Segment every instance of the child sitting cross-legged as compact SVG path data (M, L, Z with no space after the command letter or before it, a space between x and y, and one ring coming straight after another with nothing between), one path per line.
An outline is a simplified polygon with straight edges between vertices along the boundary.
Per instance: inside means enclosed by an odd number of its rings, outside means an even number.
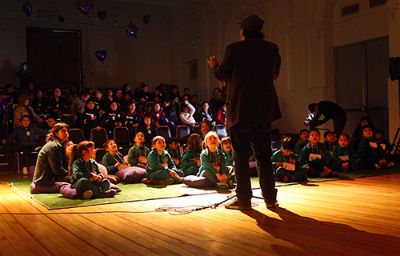
M83 141L74 147L73 151L72 162L73 160L72 169L72 187L76 189L79 197L83 199L97 198L104 197L112 197L116 194L116 190L110 188L110 184L109 180L105 179L100 171L97 162L93 159L95 159L96 150L93 142L89 141Z
M174 162L177 168L180 168L181 164L181 155L179 146L179 142L177 138L170 138L168 142L168 148L167 150Z
M227 167L226 159L223 153L219 148L220 142L218 135L215 132L211 131L206 134L204 141L205 147L200 155L201 163L198 176L207 178L210 183L214 184L218 188L226 188L234 186L231 181L232 175L232 169Z
M192 175L196 175L198 172L201 163L200 160L200 156L202 149L202 139L200 135L196 133L192 133L187 140L187 147L184 152L181 160L182 166L182 171L184 172L184 176Z
M149 154L147 158L148 162L146 166L146 170L148 175L148 179L152 180L151 184L168 185L175 183L179 183L183 176L183 172L177 169L175 164L167 150L165 150L166 145L165 140L162 136L155 136L152 141L152 150Z
M307 177L321 177L336 176L338 172L332 172L330 165L331 164L330 153L327 151L325 149L320 141L320 132L315 129L310 129L309 134L309 141L306 145L302 150L298 159L298 167L307 169Z
M383 167L393 167L395 162L390 161L384 151L374 138L373 133L373 129L369 126L365 126L362 130L362 138L359 144L358 148L360 160L359 164L361 168L370 169L380 169Z
M295 141L290 137L283 137L281 144L281 148L274 153L271 158L275 179L277 181L286 182L303 181L307 181L306 171L304 168L300 168L296 167L296 157L293 151L295 145Z
M344 172L352 170L354 165L353 149L350 144L350 139L348 135L344 133L340 135L338 140L338 144L333 147L332 158L332 169L337 171L340 172Z
M225 137L221 139L221 147L223 152L226 159L226 164L229 166L233 166L233 154L232 145L230 137Z
M150 151L148 147L146 146L145 145L145 137L143 133L141 132L137 132L134 138L134 145L129 149L128 154L128 163L132 166L136 166L145 169L147 164L147 157Z
M107 169L108 173L114 175L119 178L122 182L127 184L140 182L141 180L147 176L145 169L138 167L133 166L129 166L127 159L118 151L118 147L114 140L109 140L104 143L105 150L106 148L107 153L103 156L102 163Z

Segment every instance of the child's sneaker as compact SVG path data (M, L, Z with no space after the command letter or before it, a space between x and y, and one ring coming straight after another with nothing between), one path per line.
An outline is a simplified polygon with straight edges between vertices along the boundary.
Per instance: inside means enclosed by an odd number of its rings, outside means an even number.
M112 189L108 189L110 190L105 190L107 191L103 192L103 197L108 198L114 197L116 193L116 190Z
M108 175L108 179L111 183L115 184L119 183L120 179L120 178L115 175Z
M144 178L140 181L145 184L150 184L154 181L148 178Z
M87 190L83 192L81 196L82 199L91 199L93 196L93 191L91 190Z
M173 179L163 179L165 180L160 180L159 183L159 185L170 185L174 183Z
M216 183L216 188L223 189L228 189L229 187L230 186L226 183Z
M180 181L181 179L181 177L175 172L170 172L171 177L176 180Z

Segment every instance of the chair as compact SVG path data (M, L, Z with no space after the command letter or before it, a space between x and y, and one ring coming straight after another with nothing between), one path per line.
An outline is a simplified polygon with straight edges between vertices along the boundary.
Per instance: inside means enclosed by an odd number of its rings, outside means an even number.
M144 109L145 113L150 113L152 110L155 103L156 102L146 102L145 105Z
M72 128L68 130L69 134L69 138L72 142L76 144L84 140L85 140L84 134L82 129L80 128Z
M62 114L60 118L60 121L65 123L69 125L71 128L74 125L75 121L74 116L71 114Z
M129 133L129 129L126 127L115 127L113 133L113 138L117 145L118 145L119 149L122 149L124 152L124 149L129 149L131 145L131 141Z
M215 127L215 131L219 137L227 137L228 135L228 133L225 125L221 124L217 124Z
M176 130L176 136L178 140L182 143L185 143L187 138L190 134L190 127L186 125L177 125Z
M162 136L163 137L165 138L163 139L169 140L167 139L171 138L171 132L169 127L167 126L159 126L158 128L157 126L157 131L158 135Z
M96 148L104 148L104 144L108 139L107 131L105 128L97 127L96 128L92 128L90 132L90 140L94 142Z
M97 149L96 150L96 160L98 163L102 163L102 159L106 152L107 151L103 148L99 148Z

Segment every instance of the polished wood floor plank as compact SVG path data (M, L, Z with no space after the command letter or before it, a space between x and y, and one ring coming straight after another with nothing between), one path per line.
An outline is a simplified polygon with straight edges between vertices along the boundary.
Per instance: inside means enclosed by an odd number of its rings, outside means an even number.
M167 206L176 207L211 204L223 201L227 195L217 194L171 199L117 204L49 211L26 196L13 191L6 185L0 183L0 248L8 248L0 253L7 255L247 255L400 255L400 173L359 179L324 182L308 185L299 185L280 187L278 198L282 207L275 212L267 210L261 199L253 199L254 211L241 211L227 210L222 207L193 212L188 214L176 214L171 207L169 212L153 212L157 208ZM255 190L253 194L258 195L260 190Z

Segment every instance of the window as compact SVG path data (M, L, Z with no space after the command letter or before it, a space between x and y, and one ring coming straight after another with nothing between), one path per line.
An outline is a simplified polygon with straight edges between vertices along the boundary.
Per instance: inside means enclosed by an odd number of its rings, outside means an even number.
M387 2L387 0L369 0L369 7L371 8L386 4Z
M341 16L345 16L353 14L359 12L359 4L357 3L355 4L343 7L341 10Z

